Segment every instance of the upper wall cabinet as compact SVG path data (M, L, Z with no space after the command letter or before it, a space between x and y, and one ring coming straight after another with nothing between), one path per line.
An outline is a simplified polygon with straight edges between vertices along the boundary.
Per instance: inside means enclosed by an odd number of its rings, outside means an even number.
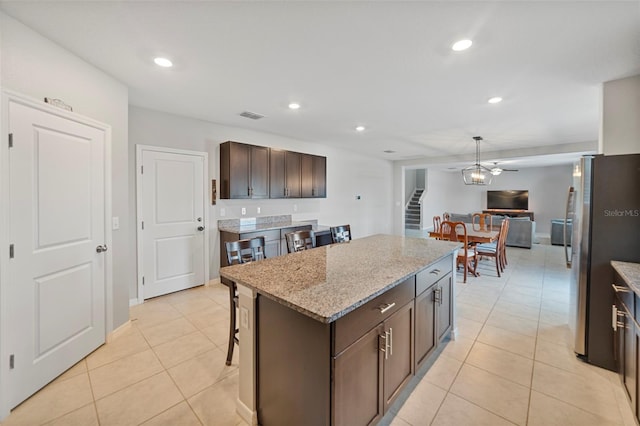
M269 198L269 148L233 142L225 142L220 145L220 185L221 199L243 199L252 198L256 199Z
M283 150L271 149L270 168L270 198L301 198L301 154L296 152L287 151Z
M326 198L326 157L268 148L235 142L225 142L220 145L220 199L276 198Z
M326 198L326 157L305 154L301 154L301 190L303 198Z

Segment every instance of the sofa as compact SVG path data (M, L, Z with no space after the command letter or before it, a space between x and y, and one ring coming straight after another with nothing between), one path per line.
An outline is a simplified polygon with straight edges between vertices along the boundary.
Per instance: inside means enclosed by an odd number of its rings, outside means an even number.
M535 241L535 221L531 221L529 217L513 217L508 219L510 219L510 223L506 241L506 245L513 247L530 248ZM468 223L472 223L472 213L467 214L449 213L451 221L458 221ZM498 229L506 216L498 215L492 215L492 226Z

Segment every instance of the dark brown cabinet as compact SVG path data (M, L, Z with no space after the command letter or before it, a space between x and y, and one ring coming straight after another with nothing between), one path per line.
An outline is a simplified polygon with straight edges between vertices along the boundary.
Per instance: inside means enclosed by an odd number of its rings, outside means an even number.
M261 329L257 341L257 394L259 423L268 425L298 424L303 425L368 425L377 423L385 414L415 374L418 341L429 342L432 347L437 346L437 334L451 328L450 314L444 315L445 298L451 300L450 287L453 262L450 255L445 258L331 323L322 323L261 295L256 298L257 323L270 325ZM420 299L429 300L422 312ZM417 323L421 315L425 318L420 329ZM436 288L443 296L434 296ZM419 285L420 289L419 299L415 299ZM433 350L425 349L425 353L432 354ZM441 328L436 327L437 322L442 322ZM422 362L429 358L422 356Z
M271 149L270 168L270 198L301 198L301 154L296 152L281 150Z
M635 317L635 308L636 296L628 286L616 276L616 283L614 287L615 296L613 310L614 322L614 353L618 371L620 378L631 404L632 409L637 418L638 415L638 390L637 375L640 355L638 350L638 346L640 339L640 328Z
M451 270L452 266L452 260L449 256L416 275L415 323L415 357L416 369L420 368L452 328L453 313L452 298L453 283Z
M326 157L281 150L229 141L220 145L220 199L305 198L326 198Z
M226 142L220 145L220 199L254 199L269 198L269 148L233 142Z
M384 414L396 398L403 387L413 376L413 302L409 302L403 307L363 336L337 356L333 360L335 378L334 397L334 425L371 424L377 422Z
M326 197L326 158L324 157L307 154L301 154L301 193L303 198L322 198Z

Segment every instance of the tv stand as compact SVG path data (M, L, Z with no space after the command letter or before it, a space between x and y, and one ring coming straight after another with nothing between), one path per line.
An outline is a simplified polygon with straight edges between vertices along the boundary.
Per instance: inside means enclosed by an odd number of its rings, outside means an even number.
M502 215L510 217L529 217L531 221L534 221L534 212L526 210L508 209L487 209L482 212L491 214Z

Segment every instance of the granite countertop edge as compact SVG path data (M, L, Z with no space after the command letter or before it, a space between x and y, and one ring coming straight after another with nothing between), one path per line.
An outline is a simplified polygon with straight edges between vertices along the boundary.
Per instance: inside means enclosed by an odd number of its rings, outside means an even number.
M636 263L619 261L612 260L611 263L612 267L617 271L637 296L640 296L640 263Z
M270 299L318 321L324 323L330 323L335 321L353 311L378 296L384 293L400 284L410 277L428 268L432 265L451 255L454 251L460 247L460 243L447 243L452 246L439 256L432 259L427 263L411 272L410 272L382 287L372 292L365 297L355 302L343 309L329 316L325 316L309 310L290 301L285 298L263 290L241 279L225 274L224 268L220 270L220 276L234 281L239 285L245 286Z

